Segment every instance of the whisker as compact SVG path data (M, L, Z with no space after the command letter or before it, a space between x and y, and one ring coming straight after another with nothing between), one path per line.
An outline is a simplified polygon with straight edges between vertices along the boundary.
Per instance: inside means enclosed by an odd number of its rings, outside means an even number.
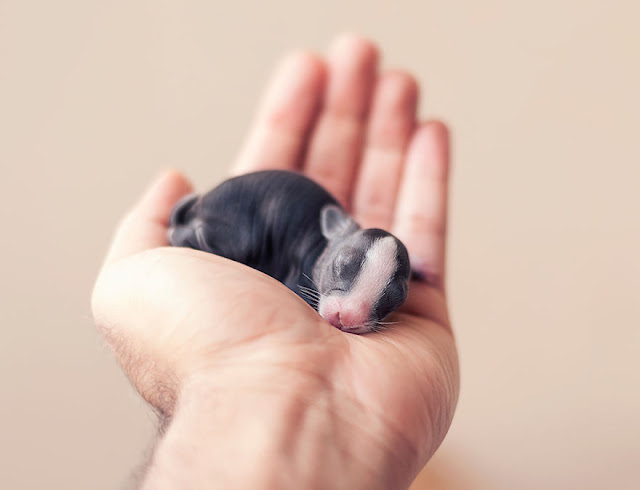
M303 276L307 278L314 286L318 287L318 286L314 280L308 275L305 273L303 273Z
M373 322L367 322L369 323L365 323L365 327L366 327L373 332L378 332L386 328L386 326L382 325L378 325L377 323Z
M302 298L316 310L319 304L320 297L319 293L309 288L302 286L298 285Z
M377 332L388 329L392 325L400 324L402 322L387 322L372 320L363 323L363 327L364 326L368 328L373 332Z
M314 296L310 294L303 291L301 291L300 294L304 295L304 297L311 299L317 302L319 302L320 298L316 296Z
M317 291L311 288L306 287L298 284L298 286L299 290L309 295L312 295L319 298L321 297L321 294Z
M317 300L316 302L313 298L301 298L303 299L309 304L314 307L314 308L318 306Z

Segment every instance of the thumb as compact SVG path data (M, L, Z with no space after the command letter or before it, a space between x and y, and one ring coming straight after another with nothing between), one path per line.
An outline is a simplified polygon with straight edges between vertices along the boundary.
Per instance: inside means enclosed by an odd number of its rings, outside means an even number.
M193 190L192 186L182 174L174 170L166 170L160 174L150 186L139 201L120 223L106 259L106 263L153 248L168 245L168 241L166 235L168 223L172 208L179 199Z

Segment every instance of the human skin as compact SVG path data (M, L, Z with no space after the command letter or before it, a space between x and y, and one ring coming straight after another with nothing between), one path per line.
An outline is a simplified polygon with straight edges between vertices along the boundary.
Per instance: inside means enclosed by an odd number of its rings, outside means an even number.
M96 324L138 392L158 411L164 427L141 489L406 489L443 440L452 420L459 391L458 360L445 297L445 251L449 165L449 132L441 122L417 120L418 85L406 71L379 71L377 47L370 41L353 35L342 35L333 42L326 58L307 52L292 53L277 67L232 174L277 167L302 171L332 192L363 226L388 229L405 243L414 265L421 269L426 280L410 283L407 302L386 320L395 323L386 330L363 336L344 333L326 323L310 306L279 282L241 264L196 250L167 246L167 223L173 205L193 188L178 171L163 172L121 222L93 291L92 308Z

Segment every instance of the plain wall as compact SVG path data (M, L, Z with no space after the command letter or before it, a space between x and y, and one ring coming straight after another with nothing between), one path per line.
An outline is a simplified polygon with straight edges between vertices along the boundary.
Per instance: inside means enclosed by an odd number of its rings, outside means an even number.
M638 2L577 0L508 1L324 1L214 2L39 0L0 0L0 138L2 246L0 256L0 489L123 489L153 440L153 418L138 399L93 328L89 308L90 289L117 220L159 170L171 166L184 170L202 190L223 178L249 124L253 108L275 60L293 47L323 49L334 35L347 29L369 35L381 44L385 66L411 69L423 84L422 114L447 120L455 136L449 265L450 302L461 355L463 391L450 435L420 478L426 489L638 489L640 452L640 252L640 146L640 43Z

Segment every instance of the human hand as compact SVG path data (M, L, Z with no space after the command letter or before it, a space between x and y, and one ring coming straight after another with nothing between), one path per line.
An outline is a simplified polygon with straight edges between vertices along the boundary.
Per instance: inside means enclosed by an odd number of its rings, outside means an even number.
M94 289L92 303L96 323L141 395L170 421L147 478L145 488L242 488L251 487L304 488L406 488L441 442L451 422L458 394L458 362L444 294L444 266L448 165L447 129L439 122L416 124L417 86L410 76L401 72L378 73L376 48L366 40L345 36L334 43L327 61L305 52L290 56L277 70L233 173L270 168L298 169L328 188L364 226L386 228L403 241L427 280L411 283L407 302L388 319L397 323L387 330L364 336L349 335L330 326L308 305L277 281L242 265L196 250L167 247L166 230L169 214L176 201L192 189L188 182L176 172L164 173L122 222Z

